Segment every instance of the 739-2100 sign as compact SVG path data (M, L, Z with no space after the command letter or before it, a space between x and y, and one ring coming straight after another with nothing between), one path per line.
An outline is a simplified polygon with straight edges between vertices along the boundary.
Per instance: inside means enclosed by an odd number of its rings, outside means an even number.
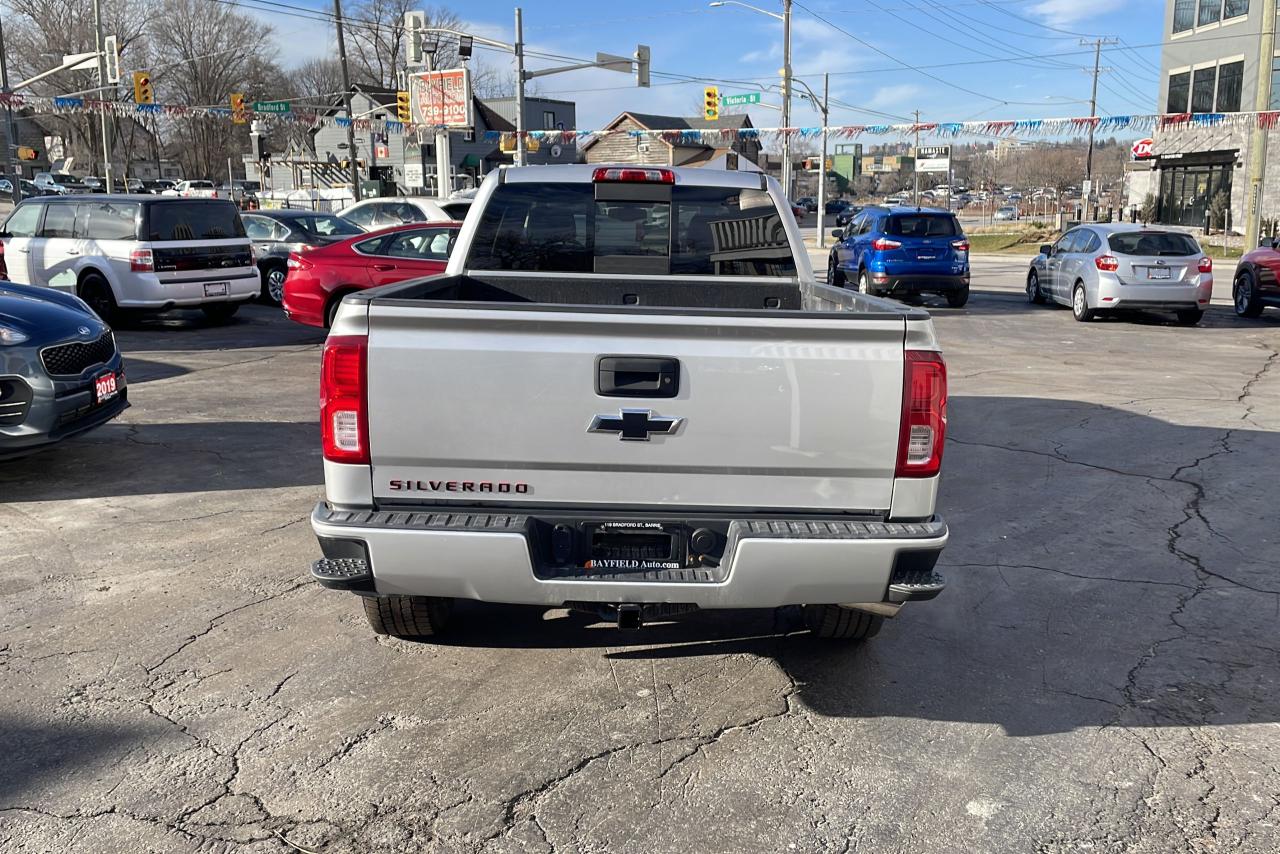
M451 69L413 74L410 79L412 118L415 123L426 126L467 128L473 126L471 87L468 69Z

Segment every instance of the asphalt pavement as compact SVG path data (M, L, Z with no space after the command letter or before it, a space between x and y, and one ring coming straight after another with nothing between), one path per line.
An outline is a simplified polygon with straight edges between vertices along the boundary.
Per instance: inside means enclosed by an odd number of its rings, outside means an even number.
M960 311L930 304L951 370L950 429L939 508L953 531L941 568L951 585L936 601L910 605L865 646L820 643L805 635L794 610L696 613L630 633L567 612L468 604L459 634L435 645L374 637L352 596L323 590L308 580L307 563L319 554L305 518L322 491L316 404L320 335L255 306L225 327L207 327L197 314L122 332L133 406L118 423L39 455L0 465L0 851L11 852L818 852L1274 852L1280 849L1280 552L1276 508L1280 501L1280 311L1249 322L1216 305L1199 328L1179 328L1153 317L1074 323L1068 310L1025 304L1017 259L975 262L974 298Z

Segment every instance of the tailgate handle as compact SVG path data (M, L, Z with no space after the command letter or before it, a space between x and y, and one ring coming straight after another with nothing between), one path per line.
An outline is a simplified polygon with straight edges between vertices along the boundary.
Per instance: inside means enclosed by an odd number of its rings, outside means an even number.
M596 392L600 396L621 397L671 398L677 395L679 388L679 360L668 357L634 356L601 356L597 359Z

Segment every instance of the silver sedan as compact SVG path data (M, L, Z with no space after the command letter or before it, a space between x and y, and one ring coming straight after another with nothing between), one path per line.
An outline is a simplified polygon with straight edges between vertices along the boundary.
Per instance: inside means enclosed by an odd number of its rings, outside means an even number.
M1194 325L1202 319L1212 294L1212 261L1190 235L1176 230L1122 223L1118 224L1084 224L1067 232L1052 245L1044 245L1028 271L1026 291L1029 302L1041 304L1051 300L1071 307L1076 320L1089 321L1101 313L1125 309L1173 311L1181 325Z

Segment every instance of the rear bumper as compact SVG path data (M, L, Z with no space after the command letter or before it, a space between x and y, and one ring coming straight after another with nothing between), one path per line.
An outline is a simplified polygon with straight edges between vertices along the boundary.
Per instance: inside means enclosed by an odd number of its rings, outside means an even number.
M375 593L451 597L491 602L559 607L567 602L692 604L704 608L765 608L799 604L898 603L935 597L944 584L933 568L948 539L947 525L938 517L919 523L802 519L734 519L722 561L715 570L681 570L632 573L624 579L599 580L586 571L549 577L546 567L535 568L533 534L537 520L517 514L335 510L322 503L316 507L310 520L327 559L367 563L368 574L326 585Z
M961 274L907 274L879 273L872 271L871 276L872 284L877 289L887 293L941 293L958 290L969 288L970 276L967 271Z
M1167 285L1159 284L1123 283L1113 276L1099 276L1097 300L1094 306L1104 309L1151 309L1156 310L1207 309L1212 296L1213 282L1211 275L1199 276L1200 281Z
M147 274L131 277L129 281L122 282L116 302L123 308L144 308L162 309L184 306L190 307L215 303L238 302L255 298L261 293L262 281L258 269L237 269L220 276L217 271L206 271L188 280L162 279L158 274ZM209 295L206 286L226 283L225 294Z

